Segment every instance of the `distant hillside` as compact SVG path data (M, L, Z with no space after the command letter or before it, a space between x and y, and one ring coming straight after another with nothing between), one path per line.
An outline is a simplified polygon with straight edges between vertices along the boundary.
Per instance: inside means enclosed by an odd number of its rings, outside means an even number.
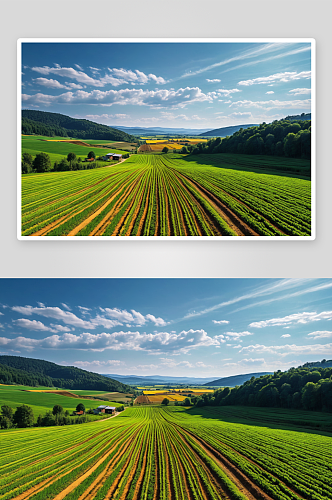
M59 387L69 389L104 390L107 392L127 392L131 390L129 386L120 382L95 373L89 372L75 367L61 366L51 362L36 359L14 356L5 356L0 356L0 383L5 384L15 384L35 386L40 385L51 387Z
M124 375L111 374L104 374L105 377L110 377L123 383L136 386L155 385L161 384L170 385L201 385L206 383L212 380L212 377L208 378L184 377L161 376L157 375L151 376Z
M244 374L232 376L224 377L204 384L205 386L226 387L234 387L238 385L241 385L252 377L258 377L271 374L273 372L257 372L259 373L254 373Z
M94 139L115 141L136 142L137 138L121 130L116 129L87 120L83 119L75 119L68 116L57 113L53 113L35 110L22 110L22 134L35 134L49 136L72 137L82 139Z
M311 120L311 113L306 113L308 114L303 113L300 115L292 115L285 117L285 120L292 121L307 120Z
M219 137L213 138L204 143L199 143L190 150L190 154L212 154L225 153L253 155L263 155L280 156L294 158L310 159L311 155L311 120L298 120L298 121L282 119L283 120L276 120L269 124L263 123L258 126L247 126L238 130L231 135L222 139Z
M141 136L169 135L177 135L181 136L188 135L198 135L204 132L208 131L208 129L196 129L178 128L156 127L134 127L116 126L117 129L122 130L130 134Z
M228 387L220 388L212 394L206 394L195 399L192 401L198 406L206 406L210 405L217 406L240 405L297 409L332 412L332 368L330 364L331 360L327 362L323 360L318 367L311 366L315 363L308 363L302 367L292 368L283 372L279 370L273 373L257 377L252 377L241 385L232 388Z
M322 361L312 362L308 362L303 365L300 367L298 368L317 368L315 367L327 368L332 367L332 360L327 360L323 359Z
M241 125L224 127L212 130L198 134L201 136L224 137L229 136L240 130L241 128L244 129L258 125L254 124L247 124L245 125Z

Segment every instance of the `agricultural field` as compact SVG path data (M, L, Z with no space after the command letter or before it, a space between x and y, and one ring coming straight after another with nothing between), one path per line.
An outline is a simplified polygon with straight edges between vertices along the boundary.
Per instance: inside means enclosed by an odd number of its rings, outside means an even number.
M208 393L213 393L215 390L200 388L170 388L165 387L161 389L155 389L152 387L147 388L143 388L143 395L137 397L134 404L161 404L164 398L167 398L171 403L180 402L184 401L187 397L194 396L199 396Z
M138 154L119 164L87 171L61 172L23 175L22 180L22 236L258 236L309 236L311 232L311 200L310 163L306 160L272 157L223 154L184 157L177 154L158 155Z
M224 408L189 409L182 407L139 407L126 410L116 417L109 420L76 426L22 429L1 431L0 458L0 500L44 500L48 499L63 500L111 499L134 500L325 500L332 498L332 441L330 433L300 427L288 427L287 416L283 413L277 426L270 419L269 409L259 409L266 422L255 422L255 416L249 421L251 408L227 408L227 421L224 420ZM319 422L320 414L313 416L307 418ZM244 416L242 422L238 412Z
M37 420L38 415L45 415L47 411L52 410L53 406L57 404L61 405L65 411L75 411L76 407L79 403L83 403L87 410L90 408L96 408L101 404L109 404L109 400L107 398L103 398L98 394L93 397L98 397L98 400L85 397L79 398L81 397L75 395L75 391L71 391L59 390L55 391L54 388L39 388L23 386L10 386L0 385L0 406L5 405L9 406L15 409L19 406L24 404L30 406L33 410L35 421ZM113 406L121 406L121 404L117 402L112 402Z
M47 153L50 156L52 165L55 161L60 161L70 153L75 153L77 157L86 158L90 151L94 151L96 157L105 155L108 153L117 153L124 154L128 151L117 149L125 146L127 150L132 148L128 143L110 143L110 141L106 141L88 140L84 141L80 139L65 139L62 137L53 137L37 136L22 136L22 153L28 153L35 157L35 155L41 152ZM105 148L105 144L109 145L109 147ZM99 145L103 147L98 147Z

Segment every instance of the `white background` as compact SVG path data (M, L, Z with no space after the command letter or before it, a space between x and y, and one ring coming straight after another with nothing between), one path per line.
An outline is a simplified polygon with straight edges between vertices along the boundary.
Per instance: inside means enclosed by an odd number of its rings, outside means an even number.
M226 1L204 0L93 0L12 0L8 2L2 1L1 44L1 105L0 128L1 133L0 222L1 253L0 264L0 277L332 277L332 201L331 66L331 2L326 0L232 0ZM317 210L316 241L189 241L102 241L18 241L16 235L16 39L26 37L100 38L123 37L224 38L257 37L316 38L317 118L317 188L316 192Z

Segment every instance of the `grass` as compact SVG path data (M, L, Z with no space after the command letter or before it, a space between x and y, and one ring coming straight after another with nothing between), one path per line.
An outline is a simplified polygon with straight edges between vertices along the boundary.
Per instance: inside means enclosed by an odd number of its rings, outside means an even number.
M266 158L241 155L207 155L183 157L177 154L157 155L141 154L132 156L122 164L113 165L111 169L98 168L90 171L63 172L25 175L22 179L22 235L51 236L249 236L307 236L311 234L311 183L305 176L308 166L307 161L272 158L268 165ZM302 169L302 175L295 171Z
M58 394L54 394L42 392L30 392L28 391L43 390L55 390L55 387L51 388L18 386L0 386L0 406L7 405L15 409L19 406L23 404L30 406L33 410L35 421L39 414L45 415L46 412L52 409L54 405L58 404L62 406L64 410L74 411L79 403L83 403L86 409L95 408L104 403L101 401L96 401L65 396ZM105 404L110 404L108 399L103 400ZM114 403L113 406L119 406L121 403ZM91 391L88 391L91 395Z
M277 410L264 409L207 407L200 409L155 406L128 409L115 418L101 422L94 422L79 426L9 430L1 431L0 476L0 500L8 500L19 497L36 500L57 499L74 500L92 498L99 500L107 498L132 500L136 499L217 500L227 497L233 500L246 500L249 494L248 483L253 483L255 498L263 498L267 494L272 500L325 500L332 497L331 464L332 457L331 434L321 435L300 426L289 428L289 422L299 412L282 410L276 428L270 422L275 420ZM318 422L326 420L323 413L308 417Z

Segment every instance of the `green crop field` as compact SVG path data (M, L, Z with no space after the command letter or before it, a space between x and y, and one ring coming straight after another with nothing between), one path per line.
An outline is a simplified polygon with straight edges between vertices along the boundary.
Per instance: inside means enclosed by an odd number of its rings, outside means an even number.
M332 434L287 425L288 416L298 412L282 412L277 424L269 409L236 408L219 408L213 407L201 409L146 407L127 409L114 419L75 426L21 429L1 431L0 454L0 500L20 499L91 500L115 499L132 500L324 500L332 499ZM318 423L322 415L311 414L311 419ZM258 417L259 410L265 417L264 425Z
M190 236L307 236L311 234L311 183L308 177L310 166L308 161L282 158L225 154L184 157L176 154L160 155L132 155L122 164L86 171L29 174L22 176L22 236Z
M56 388L40 388L21 386L8 386L0 385L0 406L7 405L15 409L19 406L23 404L30 406L33 410L35 421L39 414L44 415L47 411L52 410L53 406L57 404L61 405L64 410L74 411L79 403L83 403L87 410L90 408L97 408L100 404L109 404L109 400L103 399L104 403L102 401L82 398L83 399L53 393L41 392L29 392L39 390L41 391L46 390L54 391ZM113 406L120 406L120 403L112 403ZM85 391L92 395L93 391ZM77 391L73 391L74 395ZM95 396L98 397L97 393Z
M106 154L110 152L122 154L125 151L121 150L108 148L101 148L95 147L95 144L110 144L110 141L105 141L89 140L85 141L78 139L71 139L74 141L85 143L91 145L91 148L87 146L76 144L69 142L62 142L70 139L39 136L22 136L22 152L29 152L34 151L34 155L38 152L44 152L50 154L62 155L61 157L67 156L71 152L75 153L77 156L86 157L89 151L94 151L97 156Z

